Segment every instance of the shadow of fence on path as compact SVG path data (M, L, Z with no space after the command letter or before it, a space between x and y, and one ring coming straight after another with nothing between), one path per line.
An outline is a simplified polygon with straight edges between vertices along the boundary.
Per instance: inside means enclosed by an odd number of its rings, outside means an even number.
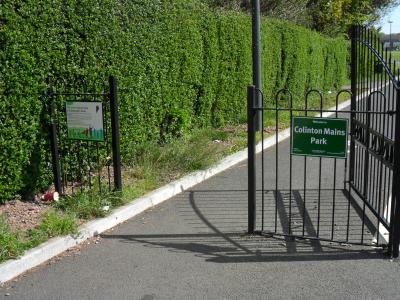
M235 191L190 191L181 194L177 200L174 208L178 209L180 215L190 228L182 228L190 233L151 234L102 234L103 239L117 239L124 243L135 243L154 249L166 249L170 252L181 253L192 253L197 257L204 258L206 262L221 263L281 262L286 261L307 261L340 260L383 259L382 250L369 247L353 245L344 245L314 240L295 240L283 237L254 235L250 236L245 233L245 226L247 219L247 191L243 190ZM236 221L241 225L235 227Z

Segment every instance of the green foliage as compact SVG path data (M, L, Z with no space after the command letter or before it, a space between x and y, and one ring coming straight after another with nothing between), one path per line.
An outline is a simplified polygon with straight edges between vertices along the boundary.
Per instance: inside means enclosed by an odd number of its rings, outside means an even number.
M343 38L329 39L314 32L287 22L272 20L262 23L262 36L264 37L262 41L263 68L263 90L266 101L270 104L275 100L276 92L281 89L286 88L290 90L293 96L294 106L303 99L305 92L310 89L318 89L322 91L339 89L343 84L348 76L348 71L346 62L348 54L348 42Z
M192 171L206 168L219 158L218 153L221 152L218 143L212 142L218 140L222 141L228 138L227 134L214 129L195 129L190 136L184 136L176 140L163 145L156 143L149 143L136 147L135 158L130 164L132 168L130 171L133 176L137 178L156 177L156 181L163 183Z
M44 216L41 224L36 228L29 231L28 234L27 241L25 241L25 248L28 249L36 246L44 242L48 239L52 237L60 236L77 233L78 229L76 219L70 214L65 214L55 211L51 211Z
M121 196L116 193L100 193L95 190L84 191L79 191L75 194L71 196L67 196L63 198L57 203L55 205L56 208L69 214L69 215L73 215L80 219L90 219L102 217L106 216L109 210L120 205L122 202Z
M371 24L375 23L392 8L400 4L400 0L337 0L333 1L329 0L309 0L307 5L309 14L312 18L312 27L319 31L332 35L339 33L346 33L351 25L356 24Z
M5 222L3 218L0 217L0 262L1 262L10 258L15 258L19 256L22 252L24 248L19 239L18 235L11 232L9 228Z
M37 227L26 232L15 233L11 232L9 227L6 223L3 218L0 217L0 262L2 262L9 259L16 258L26 250L39 245L52 237L77 233L78 230L77 223L73 216L54 211L52 210L45 215L40 225Z
M52 181L47 126L48 103L42 95L46 90L46 77L50 75L56 80L65 80L78 75L87 77L88 81L113 75L118 76L120 89L121 153L124 164L129 164L134 159L139 145L147 143L164 143L186 134L195 128L236 124L246 118L246 86L252 82L251 67L251 21L248 15L238 12L226 12L212 9L196 0L148 0L138 1L90 0L72 1L50 0L5 0L0 2L0 115L0 203L11 198L17 193L31 193L44 188ZM347 73L346 60L347 42L342 38L330 39L289 23L265 18L263 22L263 78L266 101L272 101L278 88L287 87L293 91L296 101L309 88L331 89L340 86ZM190 168L199 164L193 160Z

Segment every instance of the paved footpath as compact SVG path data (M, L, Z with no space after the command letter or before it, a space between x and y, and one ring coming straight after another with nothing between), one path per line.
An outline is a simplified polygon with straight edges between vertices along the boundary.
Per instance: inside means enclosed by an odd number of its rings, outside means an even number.
M77 255L68 256L52 264L42 266L0 289L0 299L199 299L400 299L400 263L386 259L379 251L369 248L360 249L326 243L317 248L305 241L293 242L278 238L249 237L244 234L247 224L247 168L244 162L179 195L159 206L136 217L102 236L100 243L87 246ZM266 155L273 155L272 150L268 150ZM280 146L287 147L287 141Z

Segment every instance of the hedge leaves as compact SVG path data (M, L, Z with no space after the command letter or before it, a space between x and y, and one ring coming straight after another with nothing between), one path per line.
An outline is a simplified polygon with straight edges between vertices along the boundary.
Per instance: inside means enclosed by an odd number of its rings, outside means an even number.
M143 0L139 1L91 0L2 0L0 7L0 203L23 191L30 193L47 186L51 180L50 162L46 126L47 105L43 96L47 76L67 80L72 76L80 75L90 78L106 78L111 74L117 76L121 90L119 97L120 101L122 157L125 163L129 163L137 145L150 141L165 142L196 127L217 126L237 124L246 118L246 86L252 82L251 65L251 18L243 13L214 10L194 0ZM266 101L271 101L277 89L285 87L291 89L296 101L310 88L329 89L340 87L347 74L347 42L343 39L330 39L289 23L267 19L262 24L263 78Z

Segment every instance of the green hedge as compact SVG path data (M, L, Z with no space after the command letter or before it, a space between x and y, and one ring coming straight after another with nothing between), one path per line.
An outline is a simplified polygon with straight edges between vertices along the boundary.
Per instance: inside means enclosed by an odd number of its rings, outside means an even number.
M121 137L123 161L128 164L137 145L150 140L164 141L189 131L194 127L234 125L246 118L246 86L251 83L251 18L241 13L213 10L194 0L152 0L130 1L101 0L2 0L0 7L0 202L10 199L17 193L34 191L45 187L51 179L46 128L45 100L41 95L46 89L45 78L50 75L59 79L67 79L78 74L90 78L106 78L110 73L118 77L120 87ZM285 87L291 89L297 100L308 88L332 89L341 85L347 74L347 42L343 39L330 39L289 23L267 19L262 26L263 75L264 89L267 101L271 101L277 89Z

